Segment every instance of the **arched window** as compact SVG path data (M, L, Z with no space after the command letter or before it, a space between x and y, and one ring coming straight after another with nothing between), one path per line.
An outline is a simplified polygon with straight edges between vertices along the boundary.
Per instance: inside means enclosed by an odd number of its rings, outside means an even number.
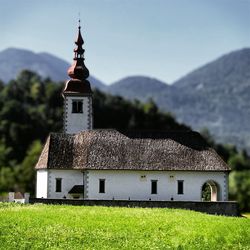
M219 186L216 182L212 180L208 180L202 185L201 196L201 200L204 201L216 201L220 200L220 192Z

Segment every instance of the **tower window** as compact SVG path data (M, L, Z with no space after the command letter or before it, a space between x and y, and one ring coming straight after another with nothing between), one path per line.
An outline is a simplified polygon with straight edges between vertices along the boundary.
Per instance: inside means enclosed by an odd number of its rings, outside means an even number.
M82 100L73 100L72 103L72 113L83 113L83 104Z
M99 179L99 193L105 193L105 179Z
M157 180L151 180L151 194L157 194Z
M184 194L184 181L182 180L178 180L177 184L178 183L177 189L178 187L177 193L180 194Z
M60 178L56 178L56 190L54 191L59 192L63 191L62 190L62 179Z

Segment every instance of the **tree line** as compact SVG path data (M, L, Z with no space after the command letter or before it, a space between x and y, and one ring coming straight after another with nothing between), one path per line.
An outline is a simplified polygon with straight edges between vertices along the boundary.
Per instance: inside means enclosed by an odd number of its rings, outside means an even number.
M61 94L64 86L63 82L55 83L48 78L43 80L39 75L29 71L22 71L15 80L11 80L7 85L0 81L0 194L5 192L14 191L30 192L34 195L35 187L35 172L34 168L48 134L51 132L62 132L63 122L63 99ZM131 102L120 97L102 93L94 89L93 94L94 124L94 128L112 128L128 130L135 129L174 130L191 130L188 126L178 123L170 113L161 112L152 100L142 103L136 100ZM230 174L230 198L239 200L241 208L245 210L250 209L250 158L245 150L239 151L235 146L229 145L216 144L206 129L202 133L204 137L208 142L231 167L233 171Z

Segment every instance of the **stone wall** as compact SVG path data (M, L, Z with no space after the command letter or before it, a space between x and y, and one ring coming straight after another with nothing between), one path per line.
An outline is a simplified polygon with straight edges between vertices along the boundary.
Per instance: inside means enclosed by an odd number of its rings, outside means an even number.
M237 202L209 202L175 201L147 201L125 200L84 200L62 199L46 199L30 198L30 203L61 204L73 205L96 206L106 206L127 207L160 208L167 208L184 209L191 210L208 213L209 214L223 215L230 216L240 216L238 204Z

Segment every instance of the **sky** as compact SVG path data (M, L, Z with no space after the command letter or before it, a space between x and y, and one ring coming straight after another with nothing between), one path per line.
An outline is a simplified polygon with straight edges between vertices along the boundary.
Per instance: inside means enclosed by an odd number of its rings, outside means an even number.
M77 32L79 12L82 25L82 33L85 43L85 63L91 74L107 84L112 83L126 76L141 75L153 77L170 84L187 73L229 52L243 48L250 47L250 0L59 0L0 0L0 51L10 47L29 49L35 52L49 52L72 63L74 43Z

